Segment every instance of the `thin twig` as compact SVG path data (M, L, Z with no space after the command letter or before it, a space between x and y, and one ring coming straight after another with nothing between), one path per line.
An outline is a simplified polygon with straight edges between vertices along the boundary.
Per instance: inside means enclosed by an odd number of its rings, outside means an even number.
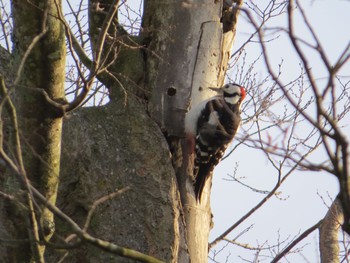
M83 231L87 231L93 214L98 206L103 203L116 197L117 196L122 194L131 189L130 188L129 186L127 187L125 187L112 193L102 197L95 201L91 207L88 213L83 229Z
M322 223L322 220L320 221L306 230L297 238L292 242L281 252L270 262L273 263L277 263L282 258L296 245L302 240L315 230L319 228L319 227Z

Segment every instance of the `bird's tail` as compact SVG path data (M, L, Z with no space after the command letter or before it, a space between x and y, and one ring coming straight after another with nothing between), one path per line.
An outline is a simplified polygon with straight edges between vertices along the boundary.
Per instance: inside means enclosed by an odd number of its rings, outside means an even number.
M197 202L200 203L202 194L207 180L210 176L212 172L212 169L205 169L208 167L200 167L195 180L194 185L194 190Z

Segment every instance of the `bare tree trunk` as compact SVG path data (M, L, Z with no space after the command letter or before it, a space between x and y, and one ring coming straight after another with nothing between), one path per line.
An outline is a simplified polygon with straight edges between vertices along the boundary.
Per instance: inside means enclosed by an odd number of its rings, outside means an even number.
M170 1L166 4L158 6L158 1L149 1L145 7L144 28L157 29L146 34L152 36L149 46L151 50L147 62L148 69L147 82L153 94L150 105L150 112L167 135L173 150L173 160L177 176L178 183L186 225L186 234L190 257L193 262L206 262L208 254L208 239L211 226L210 192L211 186L211 178L207 182L201 204L196 203L193 193L193 156L188 155L188 146L184 140L183 119L190 105L194 105L211 96L212 92L207 88L223 85L227 64L235 33L236 22L239 8L243 3L239 1L231 13L232 25L225 33L220 20L223 10L222 1L208 1L176 2Z
M343 224L344 218L342 210L341 205L338 199L336 199L330 208L323 221L319 229L320 235L320 244L319 242L321 261L322 263L335 262L333 263L339 262L339 230L342 224Z
M37 0L28 2L18 1L12 1L12 6L14 22L14 66L15 74L14 87L9 86L9 92L15 95L15 105L19 119L19 129L24 161L24 167L20 168L20 176L24 182L26 176L53 205L56 201L60 163L62 119L56 110L45 98L49 97L52 101L62 101L64 97L65 63L65 34L61 23L57 18L57 3L59 7L59 1L47 1ZM49 239L54 230L53 214L46 207L41 207L42 212L27 211L13 221L18 238L23 238L44 236ZM11 255L21 262L28 262L29 248L21 246ZM41 259L44 252L44 246L40 246L32 240L31 245L32 251L38 249ZM31 218L30 225L25 224L23 218ZM31 201L29 195L25 198L30 206ZM20 165L20 160L12 155ZM33 234L28 235L27 230Z
M153 94L150 103L150 112L152 116L166 133L173 148L173 160L176 171L181 198L184 217L186 224L186 236L191 262L207 262L208 240L211 221L211 214L208 197L200 208L194 199L192 187L191 167L187 166L191 157L187 153L185 140L179 138L184 137L183 120L189 106L192 91L202 96L195 96L197 102L211 95L207 87L218 86L218 80L220 65L222 59L221 52L222 30L220 22L221 8L220 4L212 1L192 1L191 3L170 1L165 5L158 6L158 1L148 1L145 11L144 22L144 27L152 29L157 22L156 30L147 34L152 36L149 46L150 50L147 61L148 71L147 78L148 84Z

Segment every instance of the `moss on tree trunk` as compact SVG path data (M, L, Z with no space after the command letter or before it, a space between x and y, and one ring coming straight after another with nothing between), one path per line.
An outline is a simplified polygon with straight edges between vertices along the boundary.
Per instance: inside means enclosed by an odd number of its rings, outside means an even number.
M56 199L60 166L61 136L62 118L57 115L55 110L45 98L44 93L53 100L60 101L64 100L65 58L65 36L63 26L57 16L57 3L59 7L59 1L47 1L38 0L29 2L17 1L12 1L12 6L14 21L14 71L16 72L14 85L11 89L15 95L14 99L19 119L19 129L23 153L25 173L29 179L46 197L50 202L55 203ZM41 206L42 212L36 211L36 219L41 232L37 234L50 238L54 230L53 214ZM26 237L26 229L30 229L35 232L33 226L23 225L21 216L14 223L21 221L17 232L20 237ZM18 253L14 253L20 262L29 261L23 256L31 253L24 253L24 248L20 247ZM44 251L44 245L39 247L41 255ZM32 243L32 249L38 245Z

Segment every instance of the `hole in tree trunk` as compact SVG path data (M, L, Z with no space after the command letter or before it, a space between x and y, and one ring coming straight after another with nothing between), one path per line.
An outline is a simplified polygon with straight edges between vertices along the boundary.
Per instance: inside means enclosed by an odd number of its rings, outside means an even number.
M167 92L168 96L174 96L175 95L177 91L174 87L169 87L171 88L168 88Z

